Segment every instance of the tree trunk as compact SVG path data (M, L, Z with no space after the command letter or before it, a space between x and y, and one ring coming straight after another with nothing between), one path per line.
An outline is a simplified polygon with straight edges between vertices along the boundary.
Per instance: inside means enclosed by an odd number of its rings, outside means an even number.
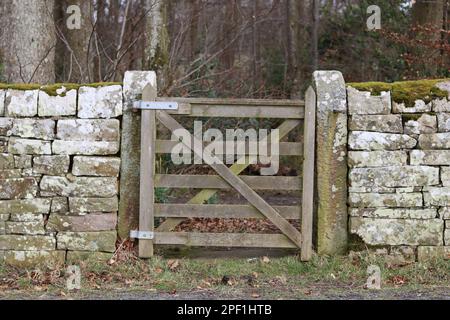
M319 34L319 26L320 20L319 22L320 16L319 18L320 6L320 1L318 0L312 0L312 18L313 23L312 30L312 53L313 59L312 64L314 72L315 71L319 69L319 54L318 50Z
M55 56L56 36L53 19L54 0L45 0L41 1L29 0L12 0L10 1L2 1L0 5L3 7L1 14L2 24L2 32L0 36L0 45L3 51L3 60L5 77L8 82L27 83L33 82L45 84L55 82Z
M93 37L93 10L91 1L85 0L64 0L59 2L61 13L64 18L60 24L62 32L59 39L62 43L57 53L62 65L62 74L65 82L84 83L91 82L94 76L92 67L93 63L92 59L94 47L93 44L89 45L91 36ZM72 5L76 5L80 8L81 16L81 29L68 29L66 21L70 14L66 9Z
M443 29L444 21L444 0L437 0L433 1L423 0L417 0L414 5L412 11L412 26L419 26L429 28L432 32L425 32L418 37L428 42L433 42L439 45L443 39L440 30ZM441 53L439 50L432 50L433 45L430 45L424 50L428 52L418 52L419 56L425 55L426 59L437 59ZM424 69L428 76L436 76L438 66L436 64L424 63Z
M169 55L168 49L169 47L169 38L167 28L167 1L157 0L146 0L146 4L145 9L147 13L146 23L143 65L145 70L153 70L158 72L158 81L165 87L165 70L168 63Z

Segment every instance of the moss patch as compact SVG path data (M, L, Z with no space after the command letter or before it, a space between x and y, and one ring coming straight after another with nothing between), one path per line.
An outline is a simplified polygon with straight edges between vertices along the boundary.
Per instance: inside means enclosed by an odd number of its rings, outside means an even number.
M354 83L349 83L348 85L360 91L368 91L375 95L379 95L384 91L391 91L393 101L399 103L404 103L408 107L413 107L416 100L422 100L428 103L435 99L448 98L449 93L436 87L436 84L446 81L450 81L450 79L435 79L431 80L406 81L390 83L376 82Z
M42 86L38 84L10 84L0 83L0 90L8 90L6 89L21 90L23 91L28 90L35 90L40 88Z
M100 82L98 83L83 84L69 83L58 83L50 85L44 85L44 86L37 84L8 84L0 83L0 90L5 90L9 89L18 90L35 90L39 89L45 92L51 96L57 96L57 90L64 87L69 91L73 89L77 90L81 87L91 87L95 88L100 87L116 85L123 85L119 82ZM65 96L65 93L59 95L61 96Z

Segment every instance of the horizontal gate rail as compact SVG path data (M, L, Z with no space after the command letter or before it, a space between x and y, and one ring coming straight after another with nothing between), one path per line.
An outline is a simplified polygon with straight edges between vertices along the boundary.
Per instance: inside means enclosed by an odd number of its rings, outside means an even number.
M202 233L180 232L155 232L154 244L177 245L202 246L223 247L242 247L249 248L253 247L274 248L299 248L283 234L272 234L224 233Z
M206 189L232 189L233 187L218 176L208 175L182 175L160 174L155 177L156 187L173 188L183 188ZM298 177L274 176L240 176L240 178L254 190L278 190L282 189L288 191L298 191L302 189L302 179Z
M168 217L187 218L218 218L231 219L229 218L238 219L265 219L254 206L246 205L212 205L204 204L200 205L194 204L155 204L155 217L163 217L170 218ZM291 220L299 220L300 218L301 206L274 206L274 209L278 211L283 218Z
M295 142L279 142L279 155L286 156L303 156L303 144ZM175 146L179 144L179 141L165 140L156 140L156 153L161 154L170 154ZM247 155L257 155L258 153L253 152L249 149L247 144L245 151ZM222 155L226 153L226 150L217 150L216 155ZM204 142L203 145L205 147L211 142ZM267 145L267 149L270 150L271 146L269 142Z
M304 101L298 100L266 100L244 99L204 99L182 98L158 98L157 101L173 101L179 103L179 110L175 111L168 111L168 114L182 114L191 117L229 117L234 118L238 117L245 118L271 118L294 119L303 119L305 115L304 112Z

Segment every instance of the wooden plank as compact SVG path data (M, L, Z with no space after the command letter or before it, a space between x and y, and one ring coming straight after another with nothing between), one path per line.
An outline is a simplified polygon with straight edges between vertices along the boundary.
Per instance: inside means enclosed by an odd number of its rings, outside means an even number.
M246 247L250 248L255 247L280 248L297 248L285 235L279 234L252 234L244 233L240 234L232 233L200 233L178 232L156 232L154 241L157 245L176 245L197 246L220 247Z
M233 188L219 176L209 175L183 175L161 174L156 176L155 182L156 187L171 188L183 188L206 189L224 189L229 190ZM296 176L292 177L288 176L240 176L241 179L253 189L258 190L278 190L282 189L288 191L298 191L302 189L302 179Z
M218 189L206 189L201 191L192 198L188 203L191 204L204 204L212 197L217 193ZM277 128L279 131L279 139L281 139L298 126L302 122L299 120L286 120ZM167 232L173 230L177 225L186 219L180 218L170 218L163 222L157 229L157 231L162 232ZM235 174L239 174L245 170L248 166L248 164L243 164L236 163L229 168ZM243 162L248 163L248 156L246 156ZM267 138L267 141L271 141L270 134Z
M299 231L285 219L262 198L235 174L223 163L214 163L209 165L238 192L251 204L255 207L273 223L278 228L295 244L299 247L301 247L301 235ZM178 122L165 112L161 111L156 111L157 118L170 130L175 133L177 129L181 130L184 129ZM192 137L194 144L192 151L198 156L202 157L202 153L201 149L197 147L196 138ZM191 145L183 140L185 143L186 147L191 148Z
M310 86L306 93L306 107L304 131L304 146L305 144L303 167L303 189L301 218L301 232L302 236L301 257L301 261L309 261L312 256L312 243L313 221L315 177L314 171L315 163L315 151L316 97L314 89Z
M196 104L219 105L233 105L256 106L271 106L275 107L280 106L294 106L296 107L305 105L305 102L302 100L288 99L239 99L217 98L191 98L169 97L158 97L155 101L175 101L181 103Z
M303 156L303 144L295 142L282 142L278 145L280 146L279 154L283 156ZM159 154L170 154L175 146L180 143L179 141L163 140L156 140L156 152ZM250 153L248 149L248 145L246 145L246 154L251 155L255 155L254 151ZM222 155L226 153L226 150L216 152L218 155ZM204 147L208 146L211 142L204 142L203 145ZM268 150L270 150L271 146L269 143L267 146Z
M154 231L154 186L155 164L155 152L156 130L156 115L155 110L141 110L141 145L140 176L140 200L139 227L140 231ZM139 239L139 257L144 258L150 258L154 255L153 240ZM148 84L144 89L143 94L143 101L153 101L156 97L157 93L155 88Z
M192 109L189 116L194 117L218 117L241 118L267 118L298 119L304 119L304 107L299 106L279 107L275 108L272 106L250 106L228 105L230 106L222 105L208 105L192 105Z
M255 207L248 205L231 205L227 204L217 205L211 205L203 204L205 205L191 204L155 204L155 217L198 218L221 218L226 219L230 218L239 219L264 219L264 218ZM283 218L291 220L300 220L299 212L301 211L301 206L274 206L274 210L278 211Z

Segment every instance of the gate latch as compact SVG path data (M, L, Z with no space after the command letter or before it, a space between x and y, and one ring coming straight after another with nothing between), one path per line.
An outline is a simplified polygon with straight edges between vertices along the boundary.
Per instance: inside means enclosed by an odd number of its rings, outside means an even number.
M148 110L178 110L179 106L178 102L174 102L158 101L159 102L151 101L152 102L144 101L135 101L133 105L134 110L135 109Z
M133 230L131 231L130 232L130 237L131 239L150 240L154 239L154 232L147 231L143 231Z

